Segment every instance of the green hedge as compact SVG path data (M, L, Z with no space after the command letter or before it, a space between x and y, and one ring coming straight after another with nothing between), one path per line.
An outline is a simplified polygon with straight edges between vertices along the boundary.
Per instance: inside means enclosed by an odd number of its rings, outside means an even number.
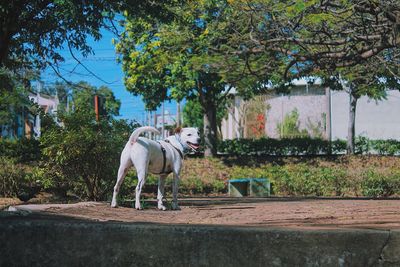
M337 140L330 142L326 140L309 138L297 138L275 139L270 138L252 139L237 139L221 141L218 146L218 151L223 154L234 156L251 155L275 155L279 156L294 155L315 155L338 154L344 154L346 151L346 141L342 140ZM370 140L364 137L357 137L355 145L356 154L369 154L392 155L400 155L400 141L396 140Z

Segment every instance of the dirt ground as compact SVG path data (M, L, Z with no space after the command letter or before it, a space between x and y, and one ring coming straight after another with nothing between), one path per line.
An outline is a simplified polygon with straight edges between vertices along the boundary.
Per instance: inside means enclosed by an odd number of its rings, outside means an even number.
M181 211L158 211L154 205L154 201L145 202L145 210L139 211L132 208L132 203L125 203L126 207L110 208L109 203L99 202L84 202L73 204L40 204L18 205L17 209L26 209L36 212L76 217L102 221L145 222L151 223L176 224L226 225L268 227L316 229L360 228L379 229L400 229L400 199L371 200L365 199L331 199L273 198L185 198L180 201Z

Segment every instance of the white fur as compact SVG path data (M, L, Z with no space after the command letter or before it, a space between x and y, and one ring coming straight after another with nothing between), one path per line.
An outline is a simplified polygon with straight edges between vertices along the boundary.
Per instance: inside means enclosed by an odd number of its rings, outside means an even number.
M111 207L117 207L117 196L121 185L129 169L132 165L136 168L138 179L138 183L136 187L135 204L135 209L142 209L140 202L140 195L148 173L152 173L156 174L162 172L163 162L163 155L160 142L166 151L166 158L165 171L172 171L174 176L172 188L173 188L173 194L172 209L176 210L180 209L177 200L180 171L182 167L182 159L180 154L177 150L181 151L182 155L190 148L190 144L198 145L200 141L198 130L195 128L182 128L180 132L167 138L168 142L162 141L158 142L139 136L142 132L151 132L159 134L158 129L148 126L138 128L134 131L125 146L121 154L120 164L118 172L117 181L114 187L113 198L112 197ZM165 179L169 174L160 174L158 185L158 192L157 196L158 204L158 209L163 210L167 210L163 204Z

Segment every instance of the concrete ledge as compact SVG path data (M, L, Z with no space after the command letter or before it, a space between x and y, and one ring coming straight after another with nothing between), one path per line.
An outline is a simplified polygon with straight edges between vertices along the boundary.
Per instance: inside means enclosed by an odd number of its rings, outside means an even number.
M13 215L12 212L0 216L0 266L225 266L396 266L400 265L400 231L366 230L293 230L249 227L176 225L140 224L112 222L98 222L72 219L66 217L34 214Z

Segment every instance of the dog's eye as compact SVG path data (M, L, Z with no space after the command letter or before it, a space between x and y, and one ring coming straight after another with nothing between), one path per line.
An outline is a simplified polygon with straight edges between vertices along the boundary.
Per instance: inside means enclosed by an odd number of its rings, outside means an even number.
M187 136L192 136L192 134L188 134Z

